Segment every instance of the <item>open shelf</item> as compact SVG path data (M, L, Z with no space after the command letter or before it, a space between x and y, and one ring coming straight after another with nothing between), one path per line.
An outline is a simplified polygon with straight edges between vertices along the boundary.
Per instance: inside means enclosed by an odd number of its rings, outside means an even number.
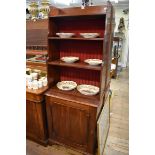
M48 64L58 66L63 66L67 67L80 68L91 70L96 70L100 71L101 69L101 65L97 66L92 66L87 64L83 62L68 63L66 63L60 60L56 60L54 61L48 62Z
M67 38L53 37L48 37L48 39L59 40L93 40L91 41L95 40L94 41L100 40L98 41L103 41L105 39L103 38L85 38L79 37Z
M58 89L56 85L52 87L46 92L47 97L48 96L50 96L62 99L69 100L73 102L79 102L83 104L91 105L97 107L99 103L99 94L92 96L90 96L84 95L77 91L77 89L76 89L69 91L65 91Z
M96 70L92 70L81 68L77 68L62 66L51 66L48 64L49 68L48 66L48 72L49 84L51 79L52 81L52 86L55 82L56 83L59 81L74 81L79 84L84 84L93 85L99 87L100 87L100 83L101 71Z

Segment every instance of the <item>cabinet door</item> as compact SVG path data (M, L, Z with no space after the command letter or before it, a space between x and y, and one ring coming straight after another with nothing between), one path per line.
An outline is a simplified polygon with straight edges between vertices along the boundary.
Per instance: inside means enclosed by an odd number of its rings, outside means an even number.
M50 138L51 138L57 141L65 143L74 146L85 147L85 149L88 142L89 126L89 115L88 111L76 107L72 107L67 105L64 105L59 103L53 102L47 105L48 110L47 108L48 115L48 119Z

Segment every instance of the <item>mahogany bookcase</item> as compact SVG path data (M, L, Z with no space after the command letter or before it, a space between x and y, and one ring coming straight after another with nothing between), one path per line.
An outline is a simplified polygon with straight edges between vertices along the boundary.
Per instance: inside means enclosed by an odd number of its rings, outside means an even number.
M114 17L114 11L112 5L108 1L107 5L101 6L95 6L85 7L85 9L81 9L80 7L66 8L61 9L53 7L50 9L48 25L49 30L48 35L48 55L49 57L47 65L49 90L45 93L46 97L46 106L48 126L49 137L48 141L50 145L54 144L58 144L73 148L85 154L94 154L97 143L97 133L96 129L97 125L97 120L104 105L105 96L107 96L110 85L111 50L112 49ZM77 82L77 84L86 84L98 86L100 90L99 94L94 96L86 96L79 93L77 89L70 91L65 91L59 90L56 86L57 82L64 80L71 80ZM105 62L100 66L91 66L84 63L83 61L89 58L94 58L101 59ZM60 58L64 56L76 56L80 58L80 61L72 64L68 64L60 61ZM85 33L87 32L95 32L100 33L100 37L88 39L80 37L79 33ZM60 38L56 36L56 32L69 32L77 34L72 38Z

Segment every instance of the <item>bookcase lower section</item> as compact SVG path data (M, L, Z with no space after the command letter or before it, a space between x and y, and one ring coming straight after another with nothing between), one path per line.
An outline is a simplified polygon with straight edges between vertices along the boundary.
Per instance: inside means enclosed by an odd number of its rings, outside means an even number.
M64 99L59 98L52 96L46 96L46 105L47 117L48 125L49 139L49 143L50 145L54 144L58 144L66 146L71 147L71 148L88 155L88 154L93 155L95 154L97 143L96 122L97 124L97 105L96 107L90 106L87 104L75 102Z

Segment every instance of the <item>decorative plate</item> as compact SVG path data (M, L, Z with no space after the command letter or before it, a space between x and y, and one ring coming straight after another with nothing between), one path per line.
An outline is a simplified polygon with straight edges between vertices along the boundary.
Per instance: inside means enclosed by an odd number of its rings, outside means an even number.
M67 63L74 63L74 62L79 60L79 57L67 56L69 57L62 57L61 60Z
M79 85L78 84L77 89L81 94L86 95L95 95L99 93L99 88L95 86L91 85L87 85L83 84L84 85Z
M57 87L61 90L63 90L67 91L75 89L77 87L77 83L73 81L62 81L57 83Z
M90 65L94 65L92 66L96 65L95 66L98 65L102 64L104 62L102 60L98 59L87 59L83 61L89 64Z
M99 37L100 34L98 33L80 33L81 36L85 38L94 38Z
M56 33L56 35L57 35L61 38L70 38L76 34L73 33Z

